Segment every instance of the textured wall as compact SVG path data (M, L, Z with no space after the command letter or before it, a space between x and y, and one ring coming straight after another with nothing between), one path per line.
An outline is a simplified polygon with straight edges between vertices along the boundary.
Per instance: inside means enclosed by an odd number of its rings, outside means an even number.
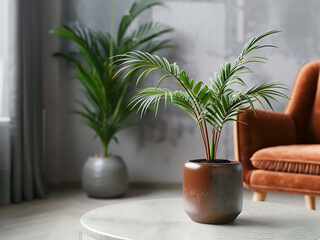
M193 77L198 80L207 81L225 60L234 61L244 43L254 35L272 29L280 30L283 32L268 39L268 43L276 44L280 49L266 49L262 54L270 59L266 65L252 66L255 74L247 75L246 79L251 82L276 81L284 81L290 89L299 68L305 62L318 59L320 54L319 29L319 20L320 0L310 0L302 2L298 0L226 0L212 0L210 1L165 1L169 8L155 9L144 15L143 19L153 19L166 22L177 29L173 36L177 47L172 50L157 53L177 62ZM151 113L140 121L138 116L133 116L132 121L139 124L118 134L120 145L112 143L110 149L113 153L122 155L129 168L131 181L168 182L179 182L182 178L182 167L184 162L189 159L204 157L204 152L199 132L187 115L173 106L169 106L165 112L161 111L156 119ZM79 180L82 166L88 155L102 150L98 140L92 140L92 131L81 124L77 117L68 114L68 110L75 106L75 99L82 97L79 90L81 86L74 80L70 80L73 74L65 63L62 63L61 74L61 124L60 159L62 174L61 181L74 181ZM95 29L104 31L109 29L110 22L111 0L71 0L62 2L63 10L63 22L79 21ZM218 156L233 159L233 152L232 123L224 129L219 150ZM117 1L116 16L116 23L132 1ZM283 110L286 104L286 99L275 104L277 110ZM156 74L145 84L152 84L157 78ZM62 46L67 47L67 43L63 41ZM164 86L172 86L169 82Z

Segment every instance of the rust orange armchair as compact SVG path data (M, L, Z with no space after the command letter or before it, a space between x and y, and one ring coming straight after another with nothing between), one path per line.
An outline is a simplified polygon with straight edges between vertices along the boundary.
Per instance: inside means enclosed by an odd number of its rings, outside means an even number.
M320 196L320 61L306 63L299 72L292 90L289 103L283 113L260 110L256 110L257 116L256 118L252 110L247 110L242 114L237 116L237 120L248 123L248 125L236 122L234 128L235 154L235 158L243 164L244 176L244 186L255 191L253 198L254 201L264 201L268 192L280 192L305 195L306 204L309 209L315 209L315 196Z

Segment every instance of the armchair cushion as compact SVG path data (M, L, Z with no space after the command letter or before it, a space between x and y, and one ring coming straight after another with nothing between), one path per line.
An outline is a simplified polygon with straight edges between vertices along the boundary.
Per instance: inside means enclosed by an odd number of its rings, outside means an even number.
M320 185L319 176L307 174L298 174L292 173L271 171L265 170L253 170L250 179L250 184L248 188L260 191L264 191L269 192L267 191L278 192L283 192L295 194L314 195L320 196Z
M259 169L292 173L309 174L316 175L320 175L320 144L311 144L309 145L285 145L265 148L261 149L254 153L250 160L253 166Z

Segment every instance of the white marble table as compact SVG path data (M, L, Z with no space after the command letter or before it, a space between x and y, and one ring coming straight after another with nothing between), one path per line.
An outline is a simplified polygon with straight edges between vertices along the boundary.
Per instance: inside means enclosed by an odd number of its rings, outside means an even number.
M302 208L265 202L258 202L244 201L244 205L243 210L235 222L225 225L208 225L195 223L190 220L183 209L182 199L173 198L169 199L149 200L111 205L93 210L83 215L80 220L80 239L85 234L95 239L112 240L116 239L155 240L190 240L233 239L301 239L305 240L310 239L320 239L320 212L309 210Z

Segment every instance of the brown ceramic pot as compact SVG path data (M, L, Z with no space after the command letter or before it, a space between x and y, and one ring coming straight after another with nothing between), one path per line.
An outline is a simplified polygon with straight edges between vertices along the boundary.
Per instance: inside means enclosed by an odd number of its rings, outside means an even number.
M224 224L234 221L240 213L242 209L243 196L242 183L243 175L241 162L235 161L230 161L230 163L212 163L200 162L201 160L192 160L185 163L183 174L183 184L184 206L185 211L192 220L199 223L216 224Z

